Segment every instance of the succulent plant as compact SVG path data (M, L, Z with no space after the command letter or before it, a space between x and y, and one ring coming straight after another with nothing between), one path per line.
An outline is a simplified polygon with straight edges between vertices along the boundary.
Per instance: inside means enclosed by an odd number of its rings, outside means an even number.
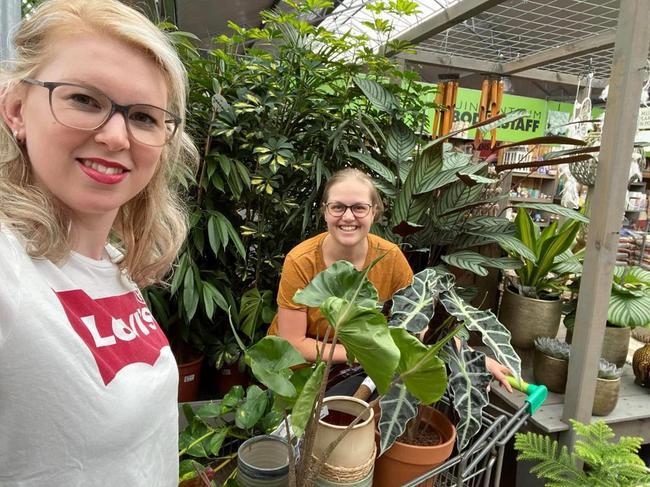
M537 337L534 341L535 348L540 352L551 357L562 360L568 360L570 352L570 345L555 338L545 337Z
M623 372L623 368L617 368L615 364L613 364L602 358L600 358L598 368L598 378L601 379L612 380L620 378Z

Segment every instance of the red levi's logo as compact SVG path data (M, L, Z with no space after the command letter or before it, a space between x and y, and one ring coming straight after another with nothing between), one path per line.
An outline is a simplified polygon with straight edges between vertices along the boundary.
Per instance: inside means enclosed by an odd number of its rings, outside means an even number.
M161 348L170 344L150 312L139 291L94 300L82 290L55 292L62 305L73 328L84 342L94 357L104 384L108 385L119 371L128 364L139 362L153 365L159 356Z

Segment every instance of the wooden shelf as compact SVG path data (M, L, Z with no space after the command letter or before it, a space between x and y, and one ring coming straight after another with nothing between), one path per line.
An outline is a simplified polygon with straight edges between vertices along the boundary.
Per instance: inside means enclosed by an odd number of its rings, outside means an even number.
M537 179L544 179L553 180L557 177L554 175L543 174L533 173L530 174L526 173L522 173L514 172L514 171L511 173L513 177Z

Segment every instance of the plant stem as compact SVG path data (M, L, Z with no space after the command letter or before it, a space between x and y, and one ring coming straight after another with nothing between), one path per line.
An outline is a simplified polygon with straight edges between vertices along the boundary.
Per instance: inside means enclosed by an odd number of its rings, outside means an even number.
M191 443L185 448L183 450L179 451L179 457L186 453L186 452L194 446L198 444L211 436L217 432L213 429L209 431L209 432L202 436L197 439Z
M285 408L284 413L284 422L287 433L288 450L289 462L289 474L288 472L289 487L296 487L296 466L293 449L289 422L287 413Z

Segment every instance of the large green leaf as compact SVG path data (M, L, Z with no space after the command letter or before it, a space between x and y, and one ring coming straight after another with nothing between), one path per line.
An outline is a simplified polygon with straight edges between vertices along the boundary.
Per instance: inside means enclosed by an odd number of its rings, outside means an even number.
M368 99L375 107L382 111L390 113L399 105L392 94L377 82L373 80L359 76L354 78L354 83L358 86Z
M395 176L392 171L380 162L376 160L372 157L370 155L357 152L350 152L349 156L361 162L388 182L392 184L395 182Z
M521 285L538 286L541 282L541 280L545 279L552 268L556 257L570 248L574 243L576 236L582 225L581 222L574 220L568 220L558 231L556 235L545 240L541 245L539 252L539 258L535 266L529 282L522 282Z
M391 226L396 226L405 221L412 221L414 224L419 222L415 219L409 219L410 211L414 197L426 179L430 179L440 172L442 165L442 144L437 144L429 147L421 152L414 162L402 187L398 197L394 204L391 222Z
M510 253L525 259L535 262L536 258L535 253L529 248L519 239L514 236L495 233L490 233L488 234L483 232L469 231L467 233L489 239L491 241L497 242L503 249Z
M471 349L462 341L460 351L455 342L449 342L445 347L445 360L450 370L448 381L452 396L452 402L459 416L459 420L456 424L457 436L457 446L459 451L464 451L470 441L480 429L482 424L482 409L490 402L487 390L493 376L487 371L485 363L485 354Z
M386 153L391 160L401 169L403 163L410 158L416 145L416 138L412 130L400 120L394 119L390 127L386 139Z
M618 326L635 327L637 326L650 327L650 295L636 296L628 294L624 294L612 289L612 293L609 300L607 321Z
M433 174L423 180L421 185L416 190L415 194L421 194L429 192L444 186L459 179L459 174L464 175L468 175L476 173L482 170L486 167L486 163L480 164L472 164L459 168L454 168L440 171L440 172L434 175Z
M466 166L471 164L472 158L473 157L471 153L460 152L453 149L453 145L449 143L444 143L443 148L443 164L442 169L444 170L455 169L453 168L459 169Z
M353 302L363 307L371 308L375 306L378 298L377 289L365 278L369 269L375 262L371 263L369 268L359 271L348 261L337 261L325 270L317 274L312 280L307 287L297 292L293 299L297 303L312 307L318 307L330 297L336 297Z
M267 290L262 293L256 288L252 288L243 294L241 298L240 311L240 322L239 324L240 330L250 338L253 338L256 331L262 324L269 321L264 320L267 308L273 308L273 296L271 291Z
M536 251L537 249L537 236L536 227L529 214L525 209L521 209L517 213L515 220L515 224L516 232L515 236L520 239L525 246L535 253L537 259L539 257ZM533 272L534 261L524 258L523 261L524 267L517 272L523 282L527 282Z
M463 269L468 270L480 276L485 276L489 273L487 267L492 267L502 269L518 269L523 265L520 260L508 257L500 258L489 257L470 251L460 251L453 254L441 256L442 260L448 264Z
M297 391L289 379L292 374L290 367L305 363L303 356L286 340L276 336L265 336L253 346L246 350L245 357L246 362L251 368L253 375L263 384L273 391L283 396L294 397Z
M411 285L396 292L393 296L389 326L403 328L413 333L418 333L426 327L434 314L435 304L440 292L451 288L454 282L453 275L440 272L432 268L427 268L415 275Z
M236 426L242 429L251 429L262 417L266 409L268 402L268 397L266 393L256 385L251 385L247 390L246 397L243 403L240 405L235 414L235 422Z
M380 434L380 447L379 456L392 446L396 439L404 433L407 423L417 415L419 402L416 397L410 394L403 383L398 382L392 386L389 391L380 398L381 415L378 427Z
M349 361L357 360L363 367L368 376L374 381L380 394L386 392L399 362L400 354L399 350L391 338L384 315L375 308L363 308L347 302L340 298L330 297L320 306L321 312L336 329L338 339L345 347Z
M403 328L391 328L390 333L400 352L399 364L397 369L401 379L411 394L424 404L431 404L438 401L445 392L447 384L447 376L445 364L440 358L437 353Z
M512 206L519 208L523 208L534 209L556 214L585 223L589 223L589 219L584 215L578 211L555 204L549 203L531 203L523 202Z
M483 343L490 348L497 361L509 368L517 378L521 376L521 361L510 343L511 335L504 325L500 323L494 314L490 311L480 310L470 305L457 295L453 288L441 294L440 300L447 312L463 323L468 330L480 332Z
M311 415L315 400L319 392L324 375L326 362L319 362L316 366L300 393L292 409L291 420L291 427L293 432L296 437L301 437L303 433Z

